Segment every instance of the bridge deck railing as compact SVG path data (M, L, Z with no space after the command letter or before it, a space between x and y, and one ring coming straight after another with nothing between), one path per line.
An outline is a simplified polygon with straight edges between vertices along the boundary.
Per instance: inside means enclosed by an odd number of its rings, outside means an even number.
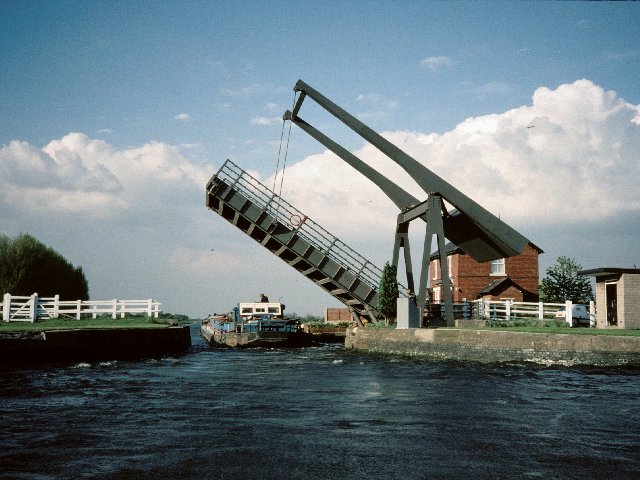
M280 223L296 231L297 235L338 263L357 275L359 279L374 289L378 288L382 274L382 270L310 218L294 207L280 196L276 194L254 177L236 165L231 160L227 160L218 171L215 176L239 192L260 208L264 209ZM400 295L408 296L406 287L399 285Z

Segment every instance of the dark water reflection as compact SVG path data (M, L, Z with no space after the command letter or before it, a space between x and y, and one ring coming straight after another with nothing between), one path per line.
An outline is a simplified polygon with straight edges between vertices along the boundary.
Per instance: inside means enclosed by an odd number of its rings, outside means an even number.
M240 351L208 348L194 332L193 352L182 357L134 362L111 362L4 369L0 375L0 478L49 479L57 478L286 479L559 478L640 478L640 370L547 368L528 365L505 366L425 361L355 354L335 345L300 350Z

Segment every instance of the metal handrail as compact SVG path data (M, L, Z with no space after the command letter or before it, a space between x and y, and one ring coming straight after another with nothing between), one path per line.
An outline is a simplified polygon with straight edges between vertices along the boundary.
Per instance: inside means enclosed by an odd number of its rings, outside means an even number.
M382 270L293 206L254 177L239 167L230 160L226 160L219 170L212 178L220 180L237 190L259 207L266 211L280 223L295 230L297 234L337 263L354 274L361 280L377 291L382 274ZM401 295L407 297L408 293L406 287L399 284L398 287Z

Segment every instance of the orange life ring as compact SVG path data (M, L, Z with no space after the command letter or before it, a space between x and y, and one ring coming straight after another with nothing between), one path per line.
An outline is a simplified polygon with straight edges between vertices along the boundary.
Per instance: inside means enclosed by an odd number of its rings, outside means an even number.
M306 216L303 217L297 214L293 214L290 218L290 222L293 226L297 227L301 225L306 219Z

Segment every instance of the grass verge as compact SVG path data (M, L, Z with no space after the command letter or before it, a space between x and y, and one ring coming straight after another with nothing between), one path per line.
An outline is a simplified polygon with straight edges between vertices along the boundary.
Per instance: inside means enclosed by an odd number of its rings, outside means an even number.
M584 335L598 335L621 336L640 336L640 330L612 329L579 328L557 327L529 327L519 326L517 327L489 327L481 328L481 330L496 331L518 332L539 333L563 334Z
M146 317L129 317L122 319L103 318L91 319L55 319L40 321L34 323L26 322L0 322L0 333L9 332L58 330L77 329L106 328L167 328L166 324L155 323L153 320Z

